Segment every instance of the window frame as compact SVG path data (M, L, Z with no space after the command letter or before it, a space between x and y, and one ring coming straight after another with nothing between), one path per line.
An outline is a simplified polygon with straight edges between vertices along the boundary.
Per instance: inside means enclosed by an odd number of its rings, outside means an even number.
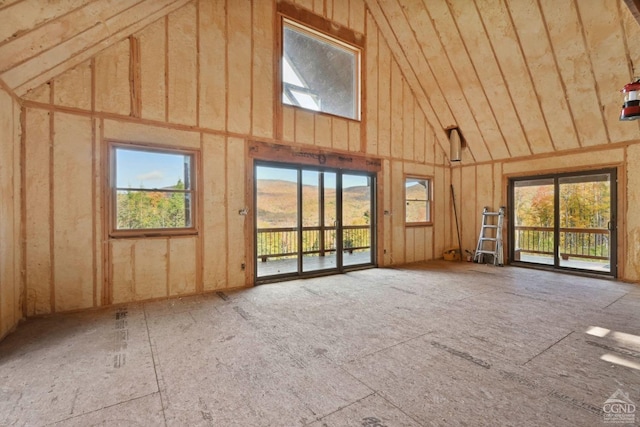
M433 225L433 210L434 212L433 203L433 177L429 176L412 175L404 175L403 183L404 187L403 191L404 195L404 223L406 227L425 226L429 226ZM407 204L410 200L407 197L407 180L418 180L427 182L428 188L426 189L427 197L424 201L428 203L427 212L428 217L426 221L407 221ZM413 199L411 201L423 201L419 199Z
M199 195L198 188L199 150L163 146L154 144L114 141L108 141L108 152L109 168L107 177L109 206L108 211L109 237L118 238L196 235L198 231L198 217ZM181 193L190 194L190 227L127 229L117 229L117 222L118 215L117 208L117 192L123 188L117 187L117 172L116 151L119 149L133 150L143 152L164 154L187 155L191 157L190 176L190 189L180 190L171 190L132 188L132 190L148 192Z
M357 122L362 122L362 107L363 91L362 68L364 53L364 42L356 44L355 40L363 37L357 37L350 30L316 16L308 20L314 23L307 22L299 16L292 16L288 13L280 12L279 39L279 55L276 62L278 68L277 91L276 98L280 108L291 108L300 109L315 114L321 114ZM297 31L304 33L323 42L354 53L355 58L354 75L355 92L353 96L355 101L354 112L354 117L348 117L329 112L304 107L299 105L289 104L283 101L285 86L283 73L284 57L284 35L286 26L292 27ZM337 31L330 31L338 26ZM285 2L281 6L288 6ZM312 24L322 24L316 26Z

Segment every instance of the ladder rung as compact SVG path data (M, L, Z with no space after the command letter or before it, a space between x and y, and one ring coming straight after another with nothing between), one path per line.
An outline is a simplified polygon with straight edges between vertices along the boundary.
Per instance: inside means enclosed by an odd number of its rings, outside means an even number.
M496 253L496 251L483 250L479 250L475 252L479 254L488 254L495 255Z
M483 215L488 216L498 216L502 214L499 212L484 212Z
M482 226L485 228L497 229L498 227L499 226L495 225L486 224Z
M481 239L480 237L480 240L485 241L497 241L497 238L482 237Z

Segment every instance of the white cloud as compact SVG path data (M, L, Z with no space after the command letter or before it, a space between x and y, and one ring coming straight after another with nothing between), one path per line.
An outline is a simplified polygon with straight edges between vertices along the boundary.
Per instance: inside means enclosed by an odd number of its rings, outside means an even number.
M152 171L142 174L137 175L135 178L139 181L143 182L144 181L155 181L164 179L165 176L163 172L159 171L155 170L157 171Z

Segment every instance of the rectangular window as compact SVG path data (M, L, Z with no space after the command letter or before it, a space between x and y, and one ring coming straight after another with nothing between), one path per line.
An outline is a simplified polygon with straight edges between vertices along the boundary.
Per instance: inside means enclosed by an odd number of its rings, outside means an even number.
M360 50L349 45L284 18L283 25L282 86L282 97L283 103L311 110L323 112L351 119L360 120L360 76Z
M119 144L112 146L111 190L112 194L112 231L128 235L132 231L141 231L141 234L149 234L149 231L163 231L172 230L180 232L194 231L194 175L195 153L178 150L169 150Z
M405 224L420 224L431 223L431 180L427 178L406 177L405 182L405 199L406 203L405 214Z

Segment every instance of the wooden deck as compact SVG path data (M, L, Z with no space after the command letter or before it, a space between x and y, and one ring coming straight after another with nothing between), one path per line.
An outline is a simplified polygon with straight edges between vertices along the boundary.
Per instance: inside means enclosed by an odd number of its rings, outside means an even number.
M601 273L604 272L610 272L610 266L609 262L575 258L568 257L570 258L567 260L560 259L560 267L585 270ZM550 255L539 255L521 254L520 262L553 266L554 264L554 258Z
M270 259L264 263L258 258L257 267L257 277L260 279L273 276L296 273L298 269L297 257L290 257L292 258L278 260ZM337 270L337 258L335 252L321 257L317 255L308 255L303 257L303 266L302 270L303 274L327 270ZM349 253L347 252L343 254L343 265L347 267L361 265L372 264L371 255L371 250L364 250L359 252Z

